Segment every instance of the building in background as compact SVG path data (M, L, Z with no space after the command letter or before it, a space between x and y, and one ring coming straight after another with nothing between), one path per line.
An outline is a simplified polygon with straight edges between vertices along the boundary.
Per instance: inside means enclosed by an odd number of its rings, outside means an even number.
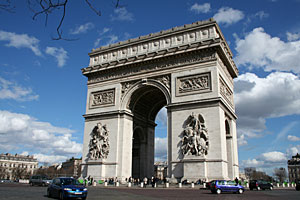
M81 175L81 167L82 159L80 158L72 158L68 160L67 161L62 163L61 169L61 173L65 175L66 176L77 178Z
M300 156L298 152L295 156L292 156L292 159L288 160L288 171L289 181L291 182L295 182L297 179L300 180Z
M0 179L14 180L21 179L28 179L38 167L38 161L33 156L27 155L19 155L17 154L13 155L8 153L4 154L2 154L4 153L0 154Z

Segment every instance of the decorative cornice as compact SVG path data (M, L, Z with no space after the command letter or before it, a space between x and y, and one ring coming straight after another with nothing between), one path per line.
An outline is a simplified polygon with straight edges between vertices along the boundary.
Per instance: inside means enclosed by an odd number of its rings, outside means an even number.
M226 63L230 63L231 72L233 77L237 77L238 71L232 59L232 54L216 22L212 19L205 21L201 21L179 27L174 28L134 39L132 39L96 49L89 54L90 58L90 63L88 67L82 69L82 73L87 76L88 74L97 72L126 65L145 61L146 60L157 58L164 56L172 55L214 46L218 46L223 55L223 58L227 60Z
M142 63L134 64L127 67L121 67L117 69L116 68L108 69L96 72L88 75L88 84L91 84L107 80L110 80L122 77L122 78L130 76L144 73L150 71L152 72L155 71L177 67L189 64L192 64L204 62L216 60L216 54L215 50L211 49L204 49L206 50L201 50L182 54L166 58L166 57L149 61Z

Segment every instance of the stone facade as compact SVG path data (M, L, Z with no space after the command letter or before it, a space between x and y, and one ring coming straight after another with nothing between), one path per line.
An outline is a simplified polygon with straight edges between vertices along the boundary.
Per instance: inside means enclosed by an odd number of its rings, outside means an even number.
M0 179L7 179L11 180L25 178L29 178L38 167L38 161L33 156L29 156L19 155L17 154L13 155L8 153L4 154L0 154Z
M68 160L67 161L62 163L61 168L62 173L67 175L68 176L76 178L80 177L81 173L81 167L82 159L74 158Z
M290 182L296 182L296 180L300 180L300 156L298 153L294 156L292 156L292 159L288 160L287 165L288 163L288 174Z
M160 109L165 106L167 110L168 120L168 177L172 180L186 179L193 181L200 179L233 179L239 175L237 147L236 122L235 108L233 98L233 79L238 76L238 71L232 59L232 54L216 22L212 19L159 32L92 50L90 54L90 63L88 67L82 69L82 73L88 78L88 89L85 119L85 128L83 150L82 177L90 176L96 179L103 179L117 176L120 181L130 177L137 178L152 177L154 173L154 148L155 118ZM94 144L92 150L90 144L96 127L98 123L105 125L109 144L109 151L106 157L93 157L91 153L94 148L99 152L103 151L103 142L99 142L98 146Z

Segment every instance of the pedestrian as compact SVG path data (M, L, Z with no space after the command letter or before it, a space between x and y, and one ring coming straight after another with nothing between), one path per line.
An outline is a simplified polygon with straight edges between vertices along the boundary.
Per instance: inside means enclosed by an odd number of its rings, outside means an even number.
M235 181L236 185L240 184L239 183L239 181L237 177L236 176Z
M146 176L144 179L144 188L146 188L146 187L148 180Z

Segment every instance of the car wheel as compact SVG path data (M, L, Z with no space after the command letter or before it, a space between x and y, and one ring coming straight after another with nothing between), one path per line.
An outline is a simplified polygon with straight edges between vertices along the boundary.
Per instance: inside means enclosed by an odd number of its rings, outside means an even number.
M60 200L64 200L65 199L63 193L63 191L61 191L59 197Z
M240 194L242 194L244 192L243 189L239 189L238 192Z
M273 187L271 185L270 190L273 190Z
M257 187L257 190L261 190L261 188L259 187Z
M47 197L51 198L51 194L48 188L47 190Z
M216 192L217 194L221 194L221 189L217 189Z

